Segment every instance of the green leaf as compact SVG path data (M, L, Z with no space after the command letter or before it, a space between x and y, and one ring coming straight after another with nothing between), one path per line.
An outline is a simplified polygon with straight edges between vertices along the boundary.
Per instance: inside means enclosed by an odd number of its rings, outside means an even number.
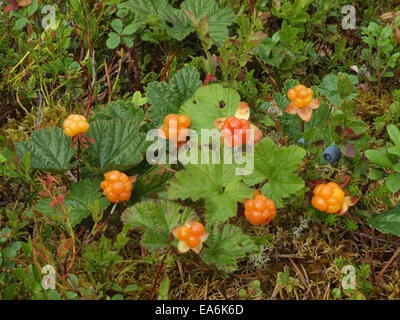
M366 157L374 164L385 168L392 168L393 164L391 160L385 155L385 150L367 150L365 153Z
M206 129L214 129L214 121L218 118L232 116L235 114L237 107L240 102L240 95L233 89L225 88L218 84L213 84L199 88L191 99L181 108L180 112L189 116L192 119L191 128L195 130Z
M125 210L121 217L124 224L128 224L132 226L141 229L144 233L141 242L149 251L153 251L159 249L167 248L169 244L169 238L172 230L177 227L187 222L190 218L194 216L194 211L189 208L183 207L178 204L168 201L159 200L155 201L147 201L138 203L131 207Z
M37 169L52 172L62 172L70 169L71 167L70 162L76 151L76 149L71 148L71 140L66 136L61 128L57 127L35 130L31 136L31 141L28 141L16 143L17 156L22 159L25 152L30 152L30 162L31 169Z
M132 35L143 28L143 25L140 23L131 23L123 29L122 34L122 35L126 36L127 35Z
M237 166L233 164L191 164L186 166L184 170L177 172L175 179L168 192L169 199L186 199L191 198L194 202L204 198L206 211L205 215L207 222L212 224L225 221L237 214L237 203L242 201L246 197L250 197L252 193L251 189L242 183L241 176L236 175Z
M116 33L120 34L123 28L123 22L119 19L115 19L111 22L111 26L116 32Z
M125 5L139 16L141 16L152 15L150 14L156 15L165 10L166 10L166 8L170 6L166 0L131 0Z
M391 234L395 235L400 237L400 206L398 206L384 213L368 218L368 224L373 227L384 233Z
M162 281L160 284L159 289L158 301L159 300L168 300L169 294L170 283L170 279L166 276Z
M223 227L215 227L210 231L208 240L205 242L206 246L202 253L205 262L209 264L215 264L217 268L227 272L232 272L237 270L237 260L246 256L246 254L257 250L257 247L249 236L242 233L241 229L233 225L226 225Z
M11 29L17 31L23 30L22 29L25 27L27 23L27 19L24 17L22 17L16 20L13 28Z
M391 139L396 146L400 147L400 130L394 125L391 124L387 126L387 131Z
M39 6L40 5L36 2L32 2L31 5L28 6L28 17L30 17L38 10Z
M115 49L119 45L121 41L121 37L116 33L114 32L110 32L109 34L109 38L107 39L106 44L109 49Z
M142 109L138 107L136 107L134 103L128 102L122 100L118 100L110 103L98 109L96 113L91 119L93 120L102 119L108 120L117 119L124 120L128 120L132 121L132 125L140 127L144 119L144 113Z
M319 87L319 92L327 98L332 105L339 106L344 103L344 97L349 101L353 100L357 95L356 85L358 84L358 77L354 75L344 74L346 73L340 73L339 76L334 74L330 74L324 77L323 81ZM341 82L346 76L346 85Z
M19 242L15 242L13 243L7 247L1 250L1 254L2 258L12 258L16 257L21 247L21 243Z
M194 15L195 23L196 24L204 17L206 17L208 22L208 33L215 44L216 43L222 45L229 35L228 28L231 24L236 22L236 17L231 8L228 7L220 8L218 3L213 0L187 0L182 3L181 8L185 13L188 12Z
M88 217L95 206L98 200L100 205L98 209L102 211L106 209L109 204L108 200L101 195L103 194L99 191L100 189L100 183L103 179L99 176L98 178L86 179L74 184L69 194L64 201L66 207L70 209L70 221L72 226L79 224L82 220Z
M400 173L391 173L393 174L389 174L386 181L386 184L388 188L391 192L396 193L399 189L400 191Z
M142 95L140 91L137 91L133 94L132 99L132 103L136 106L138 107L146 104L148 100L147 97L142 97Z
M180 10L173 8L166 0L131 0L124 5L136 14L136 18L145 23L150 19L158 18L157 23L163 27L164 27L168 34L175 39L180 41L187 37L195 29L190 25L188 17Z
M244 182L250 186L266 181L261 191L268 197L274 201L278 207L282 207L282 199L286 198L300 190L304 187L304 181L294 173L298 168L302 160L306 154L305 150L296 146L283 147L279 148L268 138L264 138L255 146L254 163L254 170L252 174L244 177Z
M145 135L138 132L139 128L132 123L132 121L116 119L111 120L98 120L91 122L88 136L96 141L88 146L83 155L83 159L88 167L95 172L106 172L114 169L119 170L126 170L135 166L142 161L146 146Z
M105 210L109 204L108 200L101 195L100 188L100 182L103 180L100 176L95 178L89 178L74 184L73 185L69 194L64 200L64 205L68 211L71 225L75 226L80 223L84 219L88 217L93 210ZM64 212L60 205L52 206L51 205L52 200L48 198L38 201L33 209L42 215L59 224L65 223L64 216Z
M161 124L165 116L171 113L178 113L180 108L194 93L201 85L200 76L199 72L193 67L189 66L178 71L172 78L169 84L161 82L153 82L149 84L146 91L146 95L151 106L148 110L147 113L156 126L157 125Z

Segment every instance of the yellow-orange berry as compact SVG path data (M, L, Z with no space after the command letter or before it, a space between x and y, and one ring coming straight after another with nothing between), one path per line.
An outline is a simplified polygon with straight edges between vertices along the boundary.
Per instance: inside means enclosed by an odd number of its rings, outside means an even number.
M175 142L179 141L183 142L187 140L186 139L189 133L188 129L191 123L191 121L189 117L185 115L169 114L164 119L164 125L159 127L160 133L167 139L169 139Z
M69 116L68 116L66 120L64 121L63 126L64 132L67 136L71 137L87 132L89 129L89 124L84 116L80 115L73 114Z
M305 107L311 104L312 100L313 92L313 90L303 85L298 85L288 90L288 97L289 99L296 107L301 108Z
M200 243L205 240L201 237L206 234L206 232L204 226L199 222L188 222L188 223L175 229L174 234L177 239L186 243L186 245L190 248L194 248L198 247Z
M263 225L268 224L271 220L275 218L276 214L276 207L273 201L262 194L255 194L252 199L247 200L244 202L245 208L245 216L248 221L253 225Z
M103 193L107 198L111 202L116 203L114 202L127 201L131 197L132 183L129 178L125 173L117 171L118 170L114 170L104 174L105 180L101 182L101 186Z
M314 194L311 201L312 206L318 210L331 214L336 213L340 210L343 204L344 199L345 195L344 191L340 187L340 186L333 182L325 184L321 184L315 187L313 192Z

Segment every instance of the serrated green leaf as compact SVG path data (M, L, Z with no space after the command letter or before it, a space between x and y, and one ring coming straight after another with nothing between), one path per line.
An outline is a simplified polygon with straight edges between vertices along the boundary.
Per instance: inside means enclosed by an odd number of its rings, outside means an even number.
M236 215L237 211L237 203L242 201L246 197L250 197L253 191L241 182L241 176L236 175L236 170L237 166L233 164L191 164L186 166L184 170L178 172L168 192L169 199L186 199L191 198L194 202L204 198L206 210L205 214L207 222L212 224L216 223L223 222Z
M185 223L194 216L194 211L191 209L169 201L158 200L156 201L147 201L138 203L131 207L125 210L121 217L124 224L129 224L133 227L136 227L144 231L144 232L141 242L148 250L153 251L158 249L167 248L169 244L169 237L173 229Z
M213 84L211 85L203 86L196 91L193 98L188 100L186 104L182 106L180 112L189 116L192 119L191 128L195 130L206 129L214 129L214 121L218 118L232 116L235 114L237 107L240 102L240 95L233 89L225 88L218 84Z
M71 167L70 162L76 151L76 149L71 148L71 140L66 136L61 128L57 127L54 127L49 129L49 128L37 130L32 133L30 141L16 143L17 156L22 159L25 152L30 152L30 163L31 169L37 169L52 172L62 172L70 169Z
M257 250L257 247L249 236L243 234L240 228L232 225L226 225L222 228L216 227L209 231L209 236L207 241L205 242L206 246L203 250L202 256L207 264L215 264L217 268L227 272L234 272L237 268L237 260L244 257L249 253Z
M109 120L116 119L125 120L129 120L133 122L132 125L140 127L140 126L144 119L144 113L142 109L138 107L133 103L120 100L119 101L115 101L108 104L100 108L96 113L91 119L93 120L102 119Z
M95 178L89 178L74 184L73 185L69 194L64 200L64 205L68 212L71 225L75 226L90 215L92 209L97 201L99 202L99 210L105 210L109 204L108 200L101 195L100 188L100 182L103 180L100 176ZM52 206L51 205L52 200L48 198L38 201L33 209L41 214L59 224L64 223L64 211L60 205Z
M169 84L161 82L153 82L149 84L146 91L146 95L151 106L148 110L147 114L155 125L161 124L165 116L171 113L178 113L180 108L194 93L201 85L200 76L199 72L193 67L189 66L178 71L172 78Z
M164 10L169 6L170 6L166 0L131 0L126 3L126 6L138 15L141 16L153 14L157 15L158 14Z
M86 179L74 184L71 189L69 195L64 199L64 203L67 208L70 209L70 221L72 226L79 224L83 219L87 218L90 214L91 207L94 206L96 201L99 200L99 210L105 210L109 204L108 200L106 198L102 197L102 193L100 191L100 183L103 179L99 176L98 178Z
M114 169L121 170L125 170L134 167L142 161L146 146L145 135L138 132L139 128L131 123L132 121L116 119L111 120L97 120L90 123L90 128L87 134L90 138L94 139L94 143L90 144L83 154L83 158L85 162L92 171L99 172L106 172Z
M282 199L286 198L300 190L304 187L304 181L294 173L298 168L302 160L306 154L305 150L296 146L283 147L279 148L268 138L264 138L255 146L254 161L254 170L252 174L244 177L244 182L250 186L266 181L261 191L268 197L274 201L278 207L282 207Z
M181 8L183 10L194 14L196 20L196 24L202 19L200 18L206 17L208 22L208 33L215 44L216 43L222 45L229 35L228 32L228 28L232 23L236 22L236 17L233 12L231 8L227 7L223 8L220 8L218 3L213 0L187 0L182 3Z
M357 93L356 86L358 83L358 77L354 75L351 75L343 73L339 75L342 79L347 76L348 81L345 89L341 83L338 75L332 74L325 76L319 88L319 92L323 95L328 99L330 103L336 106L340 106L344 102L344 98L340 95L346 94L347 101L350 101L357 97Z
M384 213L368 218L368 224L373 227L384 233L391 234L393 234L400 237L400 206L398 206Z

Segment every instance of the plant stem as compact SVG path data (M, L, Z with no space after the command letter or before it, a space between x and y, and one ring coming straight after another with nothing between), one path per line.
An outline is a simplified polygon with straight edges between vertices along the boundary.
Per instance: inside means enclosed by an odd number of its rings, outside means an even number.
M114 203L114 204L112 208L109 216L112 216L115 211L116 208L118 204L118 202Z
M300 130L303 135L304 133L304 121L300 118L299 117L300 121Z

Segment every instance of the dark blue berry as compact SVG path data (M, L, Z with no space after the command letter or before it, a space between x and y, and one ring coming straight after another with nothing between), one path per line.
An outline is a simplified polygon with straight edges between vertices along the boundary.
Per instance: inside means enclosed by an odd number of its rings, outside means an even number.
M329 146L324 150L323 155L324 159L329 163L333 163L338 162L341 158L342 154L340 150L337 146Z

